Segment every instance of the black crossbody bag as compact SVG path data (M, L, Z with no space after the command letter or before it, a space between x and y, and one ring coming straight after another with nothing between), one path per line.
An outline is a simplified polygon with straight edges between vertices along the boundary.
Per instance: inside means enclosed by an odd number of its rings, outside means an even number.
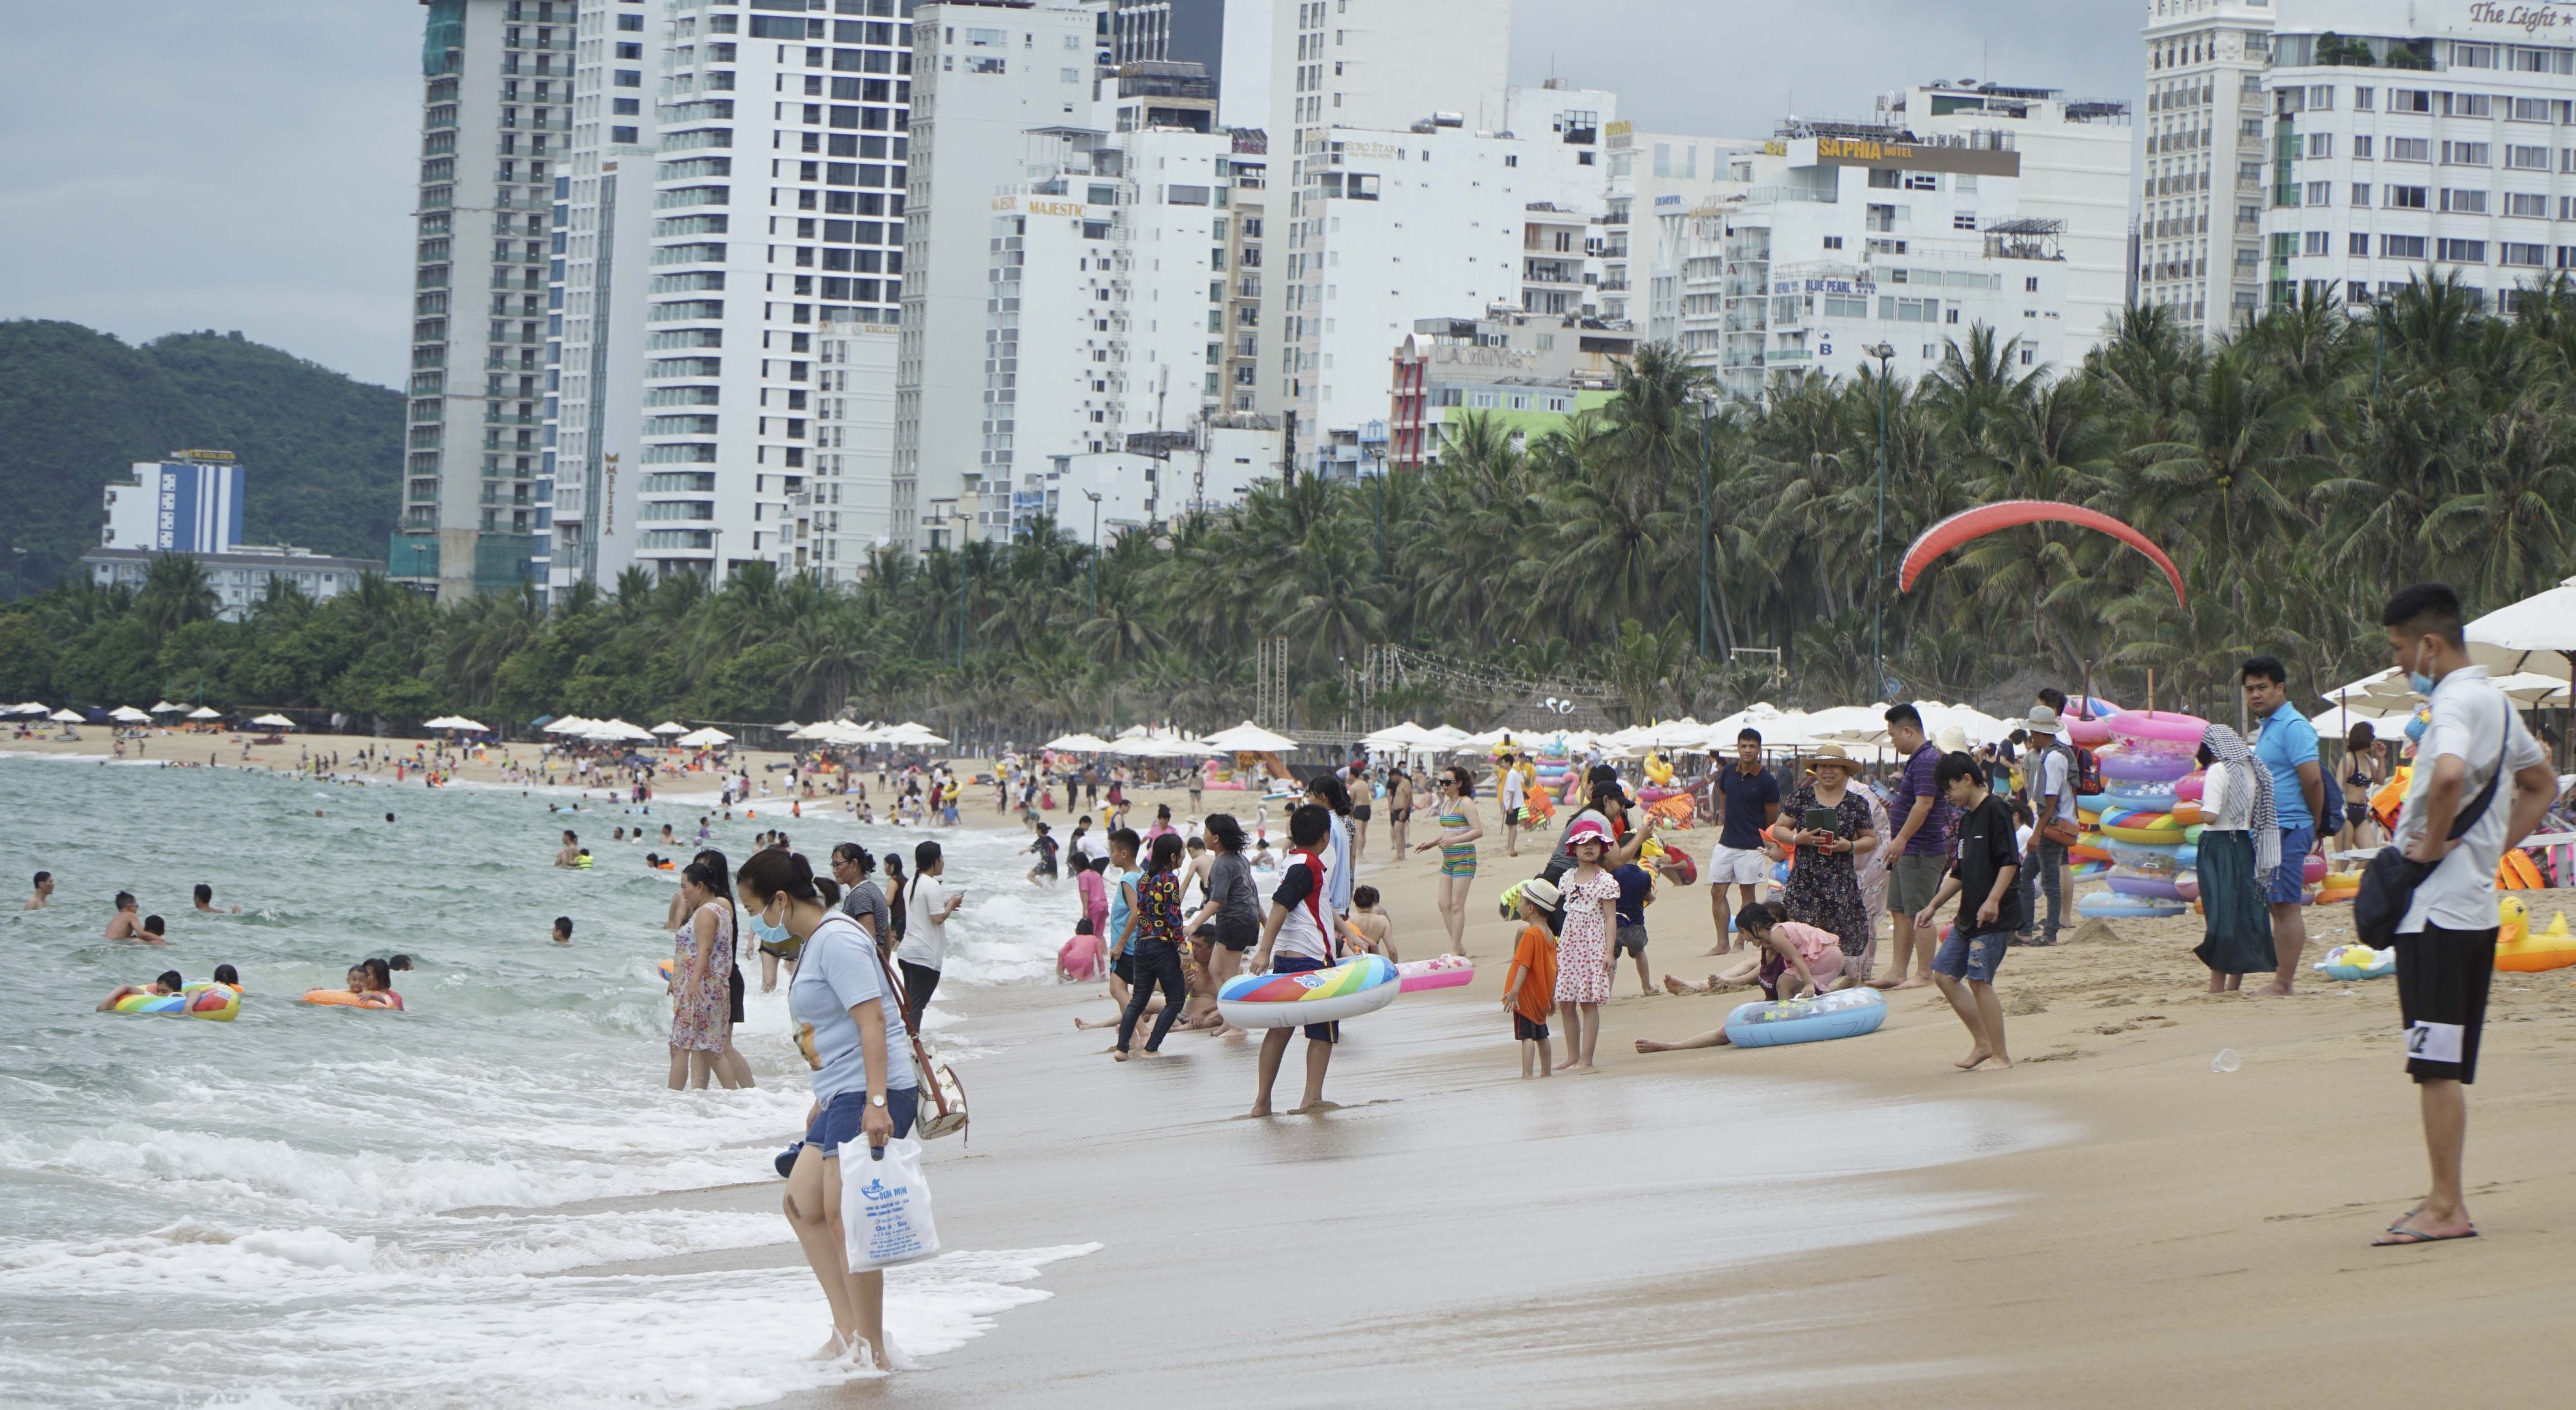
M2424 864L2406 857L2401 846L2393 844L2380 850L2367 864L2354 901L2355 930L2360 939L2378 949L2393 945L2399 926L2411 908L2416 891L2438 864ZM2507 700L2503 740L2493 775L2479 793L2457 814L2448 834L2448 840L2457 841L2482 818L2499 788L2510 747L2511 703Z

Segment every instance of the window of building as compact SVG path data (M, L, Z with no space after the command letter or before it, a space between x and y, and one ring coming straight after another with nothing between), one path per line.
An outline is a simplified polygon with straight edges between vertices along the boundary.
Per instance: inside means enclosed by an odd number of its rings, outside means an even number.
M2351 153L2354 160L2367 160L2372 158L2372 136L2368 134L2357 134L2353 137Z
M2381 255L2388 259L2421 260L2425 256L2426 238L2422 236L2388 234L2382 236Z
M2491 166L2491 144L2483 142L2445 141L2442 145L2442 160L2445 165Z
M2451 239L2445 238L2437 241L2437 257L2441 262L2472 264L2483 264L2487 262L2487 242L2481 240Z
M2511 217L2547 218L2549 210L2548 198L2543 193L2506 193L2504 214Z
M2428 208L2428 188L2420 187L2391 185L2386 187L2384 205L2394 209L2413 209L2420 210Z
M2333 133L2318 132L2308 134L2306 144L2306 156L2312 159L2330 158L2333 154Z
M2349 232L2346 252L2353 257L2367 257L2370 252L2370 236L2365 232Z
M2391 89L2389 96L2386 111L2393 113L2409 113L2428 114L2432 111L2431 90L2406 89Z
M2322 207L2330 205L2330 191L2331 183L2326 181L2313 181L2306 184L2304 204L2310 207Z
M2544 266L2544 247L2539 243L2502 242L2499 247L2500 263L2509 267L2540 268Z
M2446 212L2468 214L2488 214L2488 192L2481 190L2453 189L2447 188L2442 191L2441 209Z
M2329 253L2329 232L2321 231L2308 231L2303 234L2302 254L2306 256L2323 256Z
M2456 68L2477 68L2492 69L2498 66L2496 45L2487 43L2466 43L2454 42L2451 47L2451 67Z
M2371 187L2369 183L2356 182L2350 185L2350 197L2349 204L2355 207L2368 207L2370 200Z
M2369 111L2374 107L2375 91L2372 86L2356 86L2353 92L2353 101L2352 106L2354 111Z
M1953 228L1957 230L1974 231L1978 228L1978 217L1975 211L1962 211L1954 213Z
M1839 250L1844 248L1844 237L1837 235L1829 235L1822 238L1822 247L1826 249Z
M2547 171L2549 167L2549 149L2543 146L2531 145L2508 145L2505 149L2505 166L2509 169L2537 171Z

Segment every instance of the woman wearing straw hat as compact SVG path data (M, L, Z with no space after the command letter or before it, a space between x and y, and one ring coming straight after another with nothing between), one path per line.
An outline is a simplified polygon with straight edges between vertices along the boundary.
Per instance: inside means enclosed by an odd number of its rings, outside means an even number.
M1785 807L1771 834L1776 841L1794 849L1791 874L1781 896L1791 919L1836 934L1844 956L1857 957L1867 951L1874 936L1857 877L1855 859L1875 851L1879 840L1868 805L1858 790L1849 787L1859 766L1839 745L1825 745L1810 762L1811 776ZM1830 826L1820 825L1830 813Z

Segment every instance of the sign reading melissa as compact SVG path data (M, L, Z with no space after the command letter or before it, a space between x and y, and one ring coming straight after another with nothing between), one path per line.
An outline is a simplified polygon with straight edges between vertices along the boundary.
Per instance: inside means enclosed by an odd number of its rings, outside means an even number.
M1842 167L1870 167L1967 174L2018 177L2020 169L2017 151L1887 142L1874 139L1819 137L1815 139L1818 165Z

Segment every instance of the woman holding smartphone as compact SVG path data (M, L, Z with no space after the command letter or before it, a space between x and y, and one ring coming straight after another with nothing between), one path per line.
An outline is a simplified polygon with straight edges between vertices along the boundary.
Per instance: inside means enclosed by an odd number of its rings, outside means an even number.
M1874 931L1858 882L1855 859L1874 853L1879 841L1866 800L1851 784L1859 766L1839 746L1827 745L1811 762L1811 776L1783 809L1771 835L1780 844L1793 849L1792 871L1781 896L1791 920L1835 934L1843 955L1856 958L1868 950Z

